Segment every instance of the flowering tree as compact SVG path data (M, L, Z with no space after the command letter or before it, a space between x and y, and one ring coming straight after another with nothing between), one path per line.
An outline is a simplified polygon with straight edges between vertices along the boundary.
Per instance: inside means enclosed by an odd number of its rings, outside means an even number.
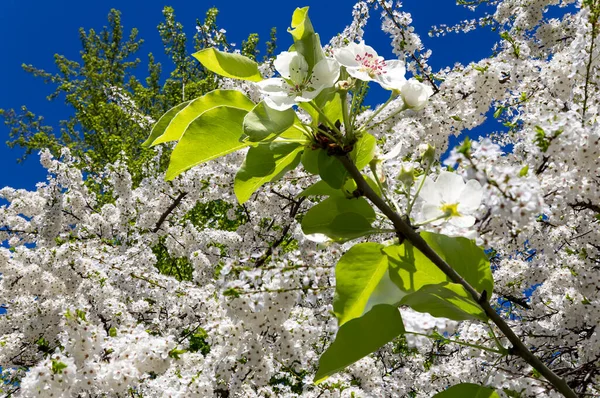
M599 191L598 58L599 0L559 3L573 9L558 19L544 19L544 12L559 1L508 0L468 2L470 8L486 2L495 12L449 30L491 26L502 33L491 58L434 72L426 65L429 55L410 26L411 17L389 2L357 2L352 25L323 48L304 7L295 10L290 27L294 46L261 66L242 54L206 47L193 55L204 68L223 77L218 89L175 106L157 121L144 145L157 147L156 157L145 165L145 178L135 187L125 162L117 161L93 177L114 194L111 202L98 201L99 192L89 189L77 158L64 149L59 159L44 151L41 157L50 177L33 192L3 188L2 196L11 203L2 208L4 232L12 250L2 250L0 299L9 310L0 327L1 362L8 393L23 396L243 396L572 397L597 395L600 376L600 274ZM383 30L391 36L397 60L385 60L362 41L362 29L372 9L382 12ZM481 124L490 109L508 130L463 143L440 162L449 137ZM170 255L190 265L191 275L167 276L150 247L162 240ZM390 99L373 109L363 107L368 85L377 84L390 92ZM229 204L225 213L199 221L194 208L218 200ZM161 144L177 141L165 175L160 171Z

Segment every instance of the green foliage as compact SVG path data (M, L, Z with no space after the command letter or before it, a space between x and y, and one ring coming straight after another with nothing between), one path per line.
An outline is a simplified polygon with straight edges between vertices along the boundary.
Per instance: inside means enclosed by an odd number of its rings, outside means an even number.
M293 109L288 109L284 111L275 110L265 105L264 101L260 101L245 117L243 123L243 130L252 142L261 141L271 135L276 136L287 130L293 125L297 118Z
M287 171L292 170L299 164L301 154L303 147L299 143L293 142L271 142L269 143L262 143L254 147L250 148L245 161L236 175L234 183L234 190L239 203L242 204L247 201L250 197L259 187L268 182L277 180L283 176Z
M314 31L312 24L308 16L308 7L298 8L294 11L292 18L291 27L287 31L292 35L294 42L294 50L303 55L311 71L314 65L324 58L325 56L322 49L318 35Z
M207 340L208 336L207 332L201 328L197 328L193 334L189 335L189 346L188 351L193 352L200 352L204 356L208 355L211 349L210 345ZM183 331L186 335L190 333L189 331Z
M170 162L165 178L170 181L183 172L195 166L238 150L249 145L239 140L243 133L242 128L242 123L247 111L242 109L228 106L220 106L208 110L192 121L172 153Z
M499 394L494 390L490 388L470 383L463 383L451 387L446 390L435 395L434 398L462 398L466 397L479 398L500 398Z
M340 326L350 320L361 316L369 299L388 269L388 258L383 252L384 245L371 242L356 244L341 257L336 266L335 274L336 278L336 291L333 304L333 308Z
M354 145L354 147L350 155L359 170L363 169L366 166L370 163L374 156L377 143L375 137L368 133L365 133Z
M354 198L350 199L335 196L327 199L312 207L305 215L302 221L302 228L305 234L314 234L318 233L323 234L333 239L350 239L362 236L374 230L370 225L375 219L375 212L368 202L363 198Z
M158 243L152 247L152 251L156 258L156 262L155 265L161 274L175 277L178 281L191 281L193 278L193 266L186 257L174 257L169 253L165 243L166 237L161 237Z
M214 90L206 94L191 101L183 103L181 108L175 107L168 111L157 123L153 129L149 137L144 144L153 146L162 143L179 140L185 133L191 123L205 112L220 106L228 106L243 109L247 111L252 109L254 105L244 94L236 90Z
M398 309L394 306L383 304L374 307L360 318L353 319L341 326L338 331L335 340L322 355L319 361L319 367L315 376L315 383L321 382L331 375L341 370L365 356L375 351L404 332L404 326Z
M489 298L493 290L493 280L488 259L483 250L472 241L462 237L453 237L422 231L421 236L432 248L468 282L479 292L487 291ZM443 282L450 282L446 275L423 254L409 243L405 242L401 245L395 245L384 249L390 260L390 264L393 270L391 274L392 280L398 285L400 289L409 292L413 292L428 284L437 284Z
M231 78L251 81L255 82L263 80L258 68L257 63L251 59L245 56L239 54L223 52L211 47L202 50L192 55L207 69L222 76Z
M53 359L52 358L51 366L51 370L53 374L62 374L63 372L63 370L67 368L67 365L64 363L60 361Z
M444 282L442 283L425 285L415 292L402 297L401 304L409 306L414 310L420 312L428 313L436 317L442 317L455 320L476 320L487 321L487 316L481 307L477 304L466 290L461 285L453 283Z

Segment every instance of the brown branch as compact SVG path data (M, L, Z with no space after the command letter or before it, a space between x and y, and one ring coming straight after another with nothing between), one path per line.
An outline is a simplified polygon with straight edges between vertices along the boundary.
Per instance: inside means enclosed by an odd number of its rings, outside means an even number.
M578 398L575 393L566 382L551 370L537 357L530 351L500 315L496 311L485 298L490 292L479 293L443 259L437 254L417 232L379 196L371 188L348 155L338 157L350 175L356 182L358 189L362 190L367 198L393 223L398 235L402 236L431 261L453 282L461 285L483 309L488 317L502 332L512 345L510 353L519 356L538 371L560 392L568 398Z
M160 217L155 227L152 232L155 233L159 230L166 219L175 209L181 202L183 199L187 194L187 192L182 192L175 198L173 202Z

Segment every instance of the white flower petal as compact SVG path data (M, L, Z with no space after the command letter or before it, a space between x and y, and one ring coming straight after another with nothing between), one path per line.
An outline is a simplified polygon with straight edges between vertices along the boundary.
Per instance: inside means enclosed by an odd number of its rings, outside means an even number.
M285 95L274 95L270 96L265 96L264 98L265 104L271 108L276 110L283 111L288 109L292 107L296 102L295 98Z
M278 54L274 62L275 69L278 71L281 76L287 79L290 79L290 66L292 59L299 54L296 52L292 52L284 51Z
M305 82L308 76L309 72L309 66L304 57L300 53L295 53L296 55L290 60L289 67L289 77L294 83L298 83L300 84Z
M466 216L458 216L452 217L449 219L449 223L457 227L462 228L468 228L474 225L476 220L475 217L468 215L464 215Z
M289 86L285 80L281 78L270 78L255 83L263 94L268 95L272 93L282 92L283 93L287 92Z
M359 64L356 59L357 52L356 47L356 43L350 43L349 45L343 48L334 51L334 57L338 63L344 66L349 67L357 67Z
M460 195L464 187L464 183L463 179L460 175L453 173L442 171L438 177L435 183L435 189L440 193L442 201L447 204L453 204L457 203Z
M339 63L335 60L330 58L325 58L316 64L313 69L311 80L311 85L316 88L317 87L323 86L323 88L328 87L332 87L338 79L340 74L340 67Z
M434 204L428 203L424 203L421 209L421 216L419 221L422 221L420 222L431 220L440 217L444 215L444 213L440 208L440 207ZM440 222L442 221L441 219Z
M441 194L433 181L428 175L424 182L420 192L418 196L430 204L434 204L437 206L441 205L442 198ZM420 180L416 182L415 186L419 186L421 181Z
M368 73L368 72L359 67L347 67L346 69L349 75L359 80L364 81L371 81L373 80L369 74Z
M397 60L391 60L385 62L386 66L384 72L386 72L376 76L376 81L380 83L383 88L390 90L401 90L402 86L406 83L405 73L406 73L404 62Z
M461 213L471 213L477 210L481 203L483 194L483 188L479 182L474 179L470 179L472 180L468 180L465 186L461 192L459 196L458 203L459 201L458 211Z
M429 98L433 93L432 88L428 85L420 82L415 79L409 79L400 89L402 98L406 105L410 108L414 110L420 110L424 108Z
M383 155L380 155L378 158L382 160L387 160L395 158L400 155L403 144L403 142L401 141L393 147L390 151Z

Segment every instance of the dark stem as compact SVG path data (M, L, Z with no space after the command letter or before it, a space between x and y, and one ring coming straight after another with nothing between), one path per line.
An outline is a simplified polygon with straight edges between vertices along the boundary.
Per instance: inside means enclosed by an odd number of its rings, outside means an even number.
M155 227L152 232L155 233L159 230L166 219L172 212L181 202L183 199L187 194L186 192L182 192L177 196L173 202L160 217Z
M578 398L575 393L562 378L557 375L530 351L504 320L491 306L485 297L491 295L491 292L479 293L447 263L441 258L414 229L380 197L373 191L351 159L346 155L338 157L356 183L358 188L362 190L365 195L393 224L398 234L408 241L438 267L452 282L462 285L465 289L482 308L490 319L502 332L512 345L511 353L520 357L533 367L541 374L560 392L567 398Z

